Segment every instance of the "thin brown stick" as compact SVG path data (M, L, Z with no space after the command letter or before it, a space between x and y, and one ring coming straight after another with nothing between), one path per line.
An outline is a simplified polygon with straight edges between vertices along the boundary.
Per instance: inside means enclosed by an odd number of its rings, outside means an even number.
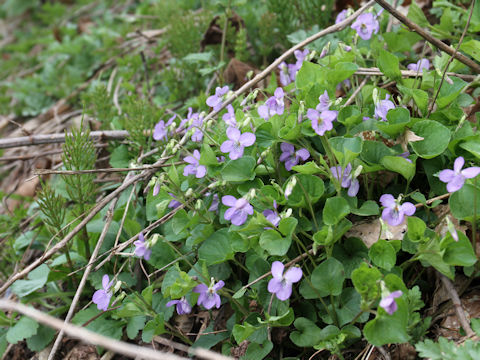
M62 321L33 308L13 301L0 299L0 308L6 310L19 312L45 325L58 330L62 330L68 335L81 341L108 349L116 353L133 358L139 358L153 360L184 360L188 359L177 355L147 348L109 338L82 327L70 324L64 324ZM215 359L215 357L206 357L212 354L217 355L217 354L208 350L202 349L202 351L197 356L205 355L203 359ZM225 356L223 359L227 359Z
M473 12L475 3L475 0L472 0L470 7L470 10L466 25L464 29L457 45L454 51L454 53L449 59L447 63L443 72L441 80L439 86L429 107L428 110L426 118L429 118L441 89L444 82L447 71L454 58L455 54L457 54L460 47L463 41L469 26Z
M384 76L383 72L379 68L375 67L371 67L369 68L358 68L354 75L359 75L380 76ZM423 72L420 72L412 70L401 70L401 75L404 77L422 77L424 76ZM460 74L452 72L447 72L447 75L457 77L467 81L471 81L475 80L476 76L477 75Z
M456 59L472 69L476 74L480 73L480 65L475 62L461 53L456 52L456 51L443 42L434 37L429 33L413 22L394 8L388 3L384 0L375 0L376 4L377 3L413 31L417 33L427 41L437 47L444 52L452 56Z
M131 168L104 168L100 169L80 170L57 170L41 169L37 169L34 173L34 175L48 175L52 174L71 175L85 174L98 173L107 173L128 172L148 170L152 170L165 167L181 165L186 163L183 161L179 161L177 162L164 164L152 165L146 165L141 167Z
M6 148L10 148L22 146L36 145L58 143L64 143L66 134L59 133L57 134L42 134L30 136L7 139L0 139L0 149ZM90 133L90 138L97 141L102 140L123 140L129 135L128 131L124 130L114 130L110 131L94 131Z
M427 206L428 205L436 201L437 200L442 200L447 198L450 197L451 193L446 193L430 199L426 201ZM418 203L414 205L418 208L423 206L425 205L421 203Z
M0 157L0 162L5 161L15 161L19 160L24 161L42 157L50 155L55 155L63 153L63 149L57 149L59 150L55 150L34 154L30 154L14 156L10 156ZM104 144L102 143L100 144L94 144L95 148L104 148L108 146L108 144Z
M345 107L351 104L355 99L358 94L361 90L366 84L370 77L370 75L367 75L364 79L358 86L346 102L342 107Z
M111 204L107 211L106 217L106 221L103 229L98 240L85 271L82 276L80 283L77 289L64 321L65 324L68 324L73 316L84 287L86 283L93 266L93 264L99 252L107 233L111 223L113 219L114 211L116 205L118 200L117 196L111 203ZM48 356L48 360L53 360L63 338L64 333L61 329ZM128 182L129 176L127 176L124 182Z
M450 280L444 275L438 272L437 272L443 284L447 290L451 300L454 305L455 310L458 319L467 336L470 337L474 336L475 332L471 328L469 322L466 317L465 312L462 306L461 301L457 292L454 286Z

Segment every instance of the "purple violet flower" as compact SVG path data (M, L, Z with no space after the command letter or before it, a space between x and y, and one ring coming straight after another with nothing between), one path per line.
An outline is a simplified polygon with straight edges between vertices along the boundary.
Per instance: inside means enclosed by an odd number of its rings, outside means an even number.
M136 256L141 257L142 257L147 261L149 260L151 255L152 251L148 248L144 238L143 233L140 233L138 238L139 239L134 242L135 247L135 251L134 252Z
M268 291L271 293L276 295L279 300L284 301L288 299L291 295L292 291L292 284L297 282L301 280L302 274L302 270L298 267L291 267L284 273L284 265L280 261L276 261L272 263L271 271L273 278L269 281L268 286Z
M196 286L192 291L200 294L199 299L198 297L197 305L203 305L206 309L210 309L215 305L217 309L220 308L221 302L221 298L216 292L224 286L224 281L220 280L219 282L215 284L213 277L211 283L209 287L203 283Z
M198 113L191 113L190 110L187 118L187 122L191 120L191 124L187 129L187 131L193 128L195 128L195 130L191 137L191 140L195 142L201 142L203 138L203 133L201 129L201 128L203 124L203 116L202 116Z
M327 91L325 90L323 94L319 97L319 103L316 107L316 110L320 112L322 112L328 110L329 110L330 102L329 96Z
M158 141L163 140L167 140L168 138L168 128L172 123L176 116L177 115L173 115L166 123L162 120L157 123L154 128L153 136L154 140Z
M379 304L389 315L393 315L397 310L398 309L398 305L396 304L395 299L401 297L403 293L402 292L401 290L398 290L391 293L386 297L381 300Z
M295 151L294 145L287 143L282 143L280 147L282 152L279 159L281 162L285 162L285 167L287 171L291 170L293 166L297 165L301 161L299 160L305 161L310 157L310 153L307 149L303 148L297 151Z
M185 298L185 297L180 298L182 299L176 300L172 300L168 302L167 301L166 307L170 307L174 305L176 305L176 310L179 316L180 315L188 314L191 312L192 308L188 302Z
M212 107L214 111L218 111L221 107L223 100L224 95L229 91L228 85L223 87L217 87L215 91L215 95L210 96L206 101L206 104L211 107Z
M235 114L233 107L230 103L228 106L227 104L227 113L223 114L222 119L228 126L232 127L236 127L237 125Z
M409 162L412 163L412 160L411 160L407 157L410 156L410 152L409 151L405 151L407 152L404 152L398 155L398 156L403 158Z
M347 9L343 9L337 16L335 22L335 24L339 24L337 23L341 22L346 19L348 14L348 10Z
M219 198L218 194L214 194L212 200L211 204L208 210L214 212L218 210L219 204Z
M206 174L206 168L204 165L200 165L199 163L200 159L200 153L196 148L193 152L193 156L186 156L183 160L189 164L190 165L186 165L184 169L183 175L186 176L191 175L195 175L197 179L198 178L203 178Z
M307 116L311 121L312 127L318 135L323 136L325 132L331 130L333 126L332 122L336 120L338 111L327 110L320 112L317 110L311 108L307 110Z
M375 109L374 114L376 119L381 118L382 121L387 121L387 115L388 111L395 108L395 106L393 102L389 100L390 95L386 94L385 100L381 100L375 105Z
M281 62L279 66L278 67L279 71L279 75L280 83L283 85L281 86L286 86L292 82L291 75L289 70L289 66L284 62Z
M109 276L105 274L102 279L102 285L103 289L97 290L93 295L92 299L93 303L97 304L97 308L100 310L106 311L110 302L112 295L112 291L110 291L110 287L112 286L114 280L112 279L113 280L109 282Z
M455 161L453 170L448 169L442 170L439 174L439 178L442 182L447 183L447 191L451 193L455 192L461 189L464 184L466 179L474 178L480 174L480 167L471 167L461 170L465 162L464 158L460 156Z
M275 114L282 115L284 111L284 93L283 89L279 87L275 90L274 95L268 99L264 104L259 106L257 111L260 116L266 120L275 115Z
M430 67L430 63L428 59L421 59L416 63L412 63L408 65L407 64L407 69L417 72L423 72L423 70L427 70L428 71Z
M302 50L304 51L299 50L295 50L294 53L295 56L297 60L295 64L295 66L297 71L300 70L301 66L302 66L305 59L308 55L309 54L309 50L307 49Z
M253 145L256 139L255 134L248 132L241 134L239 129L233 127L229 127L226 131L227 136L229 140L224 141L219 149L224 153L229 153L230 160L235 160L241 158L244 152L244 148Z
M410 216L414 214L416 210L415 206L409 202L404 202L401 206L399 203L400 199L396 199L390 194L385 194L380 197L380 202L384 208L382 215L382 219L392 226L396 226L402 224L404 220L404 215Z
M230 208L225 211L224 215L224 219L230 221L234 225L241 226L246 222L248 215L253 215L254 210L251 204L246 199L242 197L238 199L231 195L227 195L222 197L222 203Z
M266 219L276 227L277 227L281 219L277 211L277 207L278 207L277 203L274 199L273 204L274 211L270 209L264 210L262 214L264 215ZM269 228L264 228L267 229Z
M158 194L160 190L160 183L156 182L153 188L153 196L159 195Z
M170 196L174 198L169 202L168 208L170 208L174 209L180 206L182 203L178 201L176 197L173 193L169 193Z
M352 197L356 196L359 190L360 185L358 180L353 176L355 175L352 171L352 165L349 163L344 170L342 174L342 167L338 166L330 168L332 173L333 177L340 181L341 181L341 188L348 188L348 196Z
M379 23L375 16L371 13L362 13L351 26L352 29L356 30L357 34L364 40L369 40L373 33L377 34L379 30Z

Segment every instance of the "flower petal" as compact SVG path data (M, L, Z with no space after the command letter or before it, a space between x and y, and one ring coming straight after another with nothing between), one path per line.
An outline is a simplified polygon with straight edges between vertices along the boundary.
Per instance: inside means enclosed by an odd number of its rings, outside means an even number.
M270 293L275 293L280 290L282 285L282 281L281 280L276 278L272 278L269 282L267 288Z
M439 176L440 181L447 183L453 180L454 177L456 176L454 171L449 169L445 169L445 170L440 171Z
M191 291L198 293L203 294L201 293L206 293L208 291L208 287L204 284L202 283L203 284L199 284Z
M282 301L284 301L288 299L291 295L292 291L292 287L291 284L287 284L283 285L283 283L280 290L279 290L275 293L278 299Z
M469 178L474 178L478 175L480 174L480 167L470 167L461 171L461 174L466 178L471 179Z
M401 211L403 211L406 215L411 216L415 213L416 209L416 208L413 204L409 202L404 202L400 207Z
M447 185L447 191L451 193L455 192L459 190L463 187L465 180L463 176L459 175L457 177L457 175L453 177L453 178Z
M390 194L384 194L380 197L380 201L381 205L387 208L394 208L396 204L395 202L395 198Z
M213 287L213 290L217 291L218 290L222 288L222 286L223 288L225 284L223 280L218 281Z
M230 140L227 140L223 142L220 148L221 152L225 153L229 153L234 147L234 141Z
M272 274L273 277L279 280L282 280L283 276L284 266L280 261L274 261L272 264L271 270Z
M282 153L283 151L282 157L285 154L292 155L294 152L294 145L291 145L293 144L283 142L280 146ZM281 161L283 161L282 159Z
M222 197L222 204L223 204L230 207L235 206L235 204L237 200L234 196L228 195L226 195Z
M308 150L304 148L302 148L296 152L296 155L300 157L303 161L307 160L310 156L310 154Z
M285 276L284 277L288 282L293 283L299 282L302 276L302 270L298 267L291 267L285 272Z
M237 141L239 140L241 134L239 129L238 129L234 127L228 127L226 131L227 136L230 140Z
M461 156L457 158L454 163L454 169L455 173L459 174L461 170L464 165L465 162L463 157Z
M102 286L104 290L108 291L109 287L109 277L106 273L102 278Z

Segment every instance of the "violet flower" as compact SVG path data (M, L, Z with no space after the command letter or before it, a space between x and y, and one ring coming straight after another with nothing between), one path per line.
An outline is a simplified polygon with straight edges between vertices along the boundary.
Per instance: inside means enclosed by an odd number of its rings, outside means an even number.
M311 121L312 127L318 135L323 136L325 132L331 130L333 126L332 122L336 120L338 112L337 111L327 110L321 112L321 113L317 110L311 108L307 110L307 116Z
M302 270L298 267L291 267L284 273L284 265L280 261L276 261L272 263L271 271L273 278L269 281L268 286L268 291L271 293L276 295L279 300L284 301L288 299L291 295L292 291L292 284L297 282L301 280L302 274Z
M403 158L409 162L412 163L412 160L407 157L410 156L410 152L409 151L405 151L407 152L404 152L398 155L398 156Z
M382 121L387 121L387 115L388 111L395 108L395 106L393 102L389 100L390 95L386 93L386 96L384 100L380 100L375 106L375 110L374 114L376 119L381 118Z
M275 90L274 95L268 99L264 104L259 106L257 111L260 116L266 120L275 115L275 114L282 115L284 111L284 93L283 89L279 87Z
M398 309L398 305L396 304L395 299L400 297L403 294L401 290L398 290L391 293L386 297L381 300L379 304L389 315L393 315L397 310Z
M377 34L379 30L379 23L375 16L371 13L362 13L351 26L352 29L356 30L357 34L364 40L369 40L373 33Z
M143 233L140 233L138 238L139 239L134 242L135 247L135 251L134 252L136 256L141 257L142 257L147 261L149 260L151 255L152 251L148 248L144 238Z
M295 64L295 66L297 71L300 70L301 66L302 66L305 59L308 55L309 54L309 50L307 49L302 50L304 51L299 50L295 50L294 53L295 56L297 60Z
M97 304L97 308L100 310L106 311L110 302L112 295L112 290L111 292L110 288L112 285L114 280L112 279L113 280L109 282L109 276L105 274L102 279L102 285L103 289L97 290L93 295L92 299L93 303Z
M153 188L153 194L151 195L155 196L158 195L159 192L161 187L160 184L161 183L156 182Z
M174 305L176 305L176 310L179 316L180 315L188 314L191 312L192 308L188 302L185 298L185 297L180 298L182 299L176 300L172 300L168 302L167 301L166 307L170 307Z
M170 208L174 209L180 206L182 203L178 201L176 197L173 193L169 193L170 196L174 198L169 202L168 208Z
M316 110L320 112L322 112L328 110L329 110L330 102L329 96L327 91L325 90L323 94L319 97L319 103L316 107Z
M256 139L255 134L248 132L241 134L239 129L233 127L229 127L226 131L227 136L229 140L224 141L219 149L224 153L228 153L231 160L238 159L242 157L244 152L244 148L253 145Z
M337 16L335 22L335 24L339 24L337 23L341 22L346 19L348 14L348 10L347 9L343 9Z
M225 285L224 281L220 280L216 285L212 277L211 283L209 287L203 283L196 286L192 291L200 294L197 303L199 305L203 305L206 309L210 309L215 305L217 309L220 308L221 302L221 298L216 292L220 289Z
M241 226L246 222L248 215L253 215L254 210L251 204L246 199L242 197L238 199L231 195L227 195L222 197L222 203L230 208L225 211L224 215L224 219L230 221L234 225Z
M225 87L217 87L215 91L215 95L210 96L206 101L206 104L211 107L212 107L214 111L216 111L220 110L224 96L229 90L228 86L223 86Z
M428 71L430 67L430 63L428 59L421 59L416 63L412 63L408 65L407 64L407 69L417 72L423 72L423 70L427 70Z
M227 104L227 113L223 114L222 119L228 126L232 127L236 127L237 125L235 114L233 107L230 103L228 106Z
M187 131L193 128L195 129L195 130L191 137L191 140L195 142L201 142L203 138L203 133L201 129L201 128L203 124L203 115L202 117L199 113L195 113L191 114L189 111L189 114L187 118L188 121L191 120L191 124L187 129Z
M287 143L282 143L280 147L282 152L279 159L281 162L285 162L285 167L287 171L291 170L293 166L297 165L301 161L299 160L305 161L310 157L310 153L307 149L303 148L297 151L295 151L294 145Z
M359 190L360 185L358 179L355 178L355 174L352 171L352 165L349 163L342 172L342 167L338 166L330 168L331 171L334 178L341 182L341 188L348 188L348 196L352 197L356 196Z
M212 200L211 204L208 210L214 212L218 210L219 204L219 198L218 194L214 194Z
M292 82L291 76L290 74L289 67L285 62L281 62L279 66L278 67L279 71L279 75L280 83L283 85L281 86L286 86Z
M415 206L409 202L404 202L401 206L399 203L401 199L396 199L390 194L385 194L380 197L380 202L384 208L382 212L382 219L392 226L396 226L402 224L404 220L404 215L410 216L414 214L416 210Z
M264 215L266 219L276 227L277 227L281 219L277 211L277 207L278 207L277 203L274 199L273 204L274 211L270 209L264 210L262 214Z
M183 175L186 176L191 175L195 175L197 179L198 178L203 178L206 174L206 168L204 165L200 165L199 163L200 159L200 153L196 148L193 152L193 156L186 156L183 160L189 164L190 165L186 165L184 169Z
M442 182L447 183L447 191L451 193L455 192L461 189L464 184L466 179L474 178L480 174L480 167L471 167L461 170L465 162L464 158L460 156L455 160L453 170L448 169L442 170L439 174L439 178Z
M172 123L176 116L177 115L173 115L166 123L162 120L157 123L154 128L153 136L154 140L158 141L163 140L167 140L168 138L168 128Z

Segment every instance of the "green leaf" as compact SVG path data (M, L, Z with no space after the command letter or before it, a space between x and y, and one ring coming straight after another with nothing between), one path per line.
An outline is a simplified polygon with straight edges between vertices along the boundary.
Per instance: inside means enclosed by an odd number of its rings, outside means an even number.
M110 158L110 165L114 168L128 168L130 164L130 160L131 160L129 155L128 148L126 145L118 145L112 152Z
M394 247L390 243L385 240L381 239L372 245L369 251L369 256L373 263L378 266L388 271L392 269L396 262L396 252Z
M401 82L402 77L401 76L401 72L399 68L399 62L398 57L382 49L381 49L378 57L377 62L379 68L385 75L391 79L396 81Z
M424 140L410 143L413 149L421 158L430 159L443 153L447 147L449 143L451 135L450 130L440 123L436 121L424 120L414 124L412 130L416 135L424 138Z
M360 208L356 209L351 209L351 212L356 215L361 216L367 216L378 215L379 213L379 208L378 203L372 200L367 200L362 204Z
M382 159L381 164L388 170L396 172L400 174L409 182L415 175L416 167L414 163L410 162L404 158L399 156L387 156Z
M410 122L410 115L409 110L402 107L399 107L392 109L387 112L387 122L379 121L376 126L382 131L389 135L391 138L395 137L401 133L403 133L405 128Z
M377 282L381 279L382 275L378 269L374 267L370 268L366 263L361 263L359 267L352 272L351 278L355 288L360 294L365 301L372 301L379 297L380 293L379 286Z
M350 213L350 207L347 201L342 197L332 197L327 199L323 210L323 220L325 224L330 225L334 225L340 222L340 220Z
M445 82L444 83L441 88L436 102L439 108L442 109L449 105L453 101L458 98L459 94L464 88L467 84L465 81L457 77L451 77L452 84Z
M28 274L28 280L19 280L15 281L11 287L12 292L16 294L20 297L23 297L41 288L46 284L50 270L46 264L43 264Z
M313 175L301 174L294 175L297 180L297 182L291 194L288 198L287 203L289 206L302 207L308 209L309 207L307 197L312 205L316 203L324 193L324 182L320 178ZM290 181L286 181L284 186L284 190L287 185Z
M362 147L363 143L361 137L346 138L342 136L340 137L335 137L328 140L332 148L334 153L340 164L344 167L349 163L353 161L362 151Z
M270 340L265 340L262 344L256 343L254 342L250 343L244 356L241 357L241 359L251 360L255 360L262 359L268 355L271 351L273 348L273 344Z
M295 230L298 223L297 219L293 217L287 217L289 218L284 218L280 220L278 227L279 231L285 236L287 237L291 237Z
M241 158L236 160L230 160L221 171L221 175L223 179L228 182L241 182L249 180L253 180L255 176L254 170L256 165L256 161L253 157L249 156L245 156Z
M6 335L7 341L11 344L15 344L20 341L27 339L36 334L38 330L39 324L34 320L24 316L12 327L8 331Z
M210 145L206 143L204 143L202 147L202 150L199 163L203 165L209 166L210 165L215 166L219 164L214 152Z
M258 322L261 324L268 324L273 327L283 327L291 325L295 318L294 312L292 308L288 308L288 309L284 314L277 316L271 316L266 313L265 312L266 321L261 320L261 318L258 318Z
M325 171L317 165L313 160L302 165L296 165L292 167L293 170L299 173L303 174L307 174L311 175L320 173L325 175Z
M137 315L139 316L134 316L129 319L127 325L126 330L128 338L131 340L135 339L138 334L139 331L144 328L146 319L146 315Z
M206 261L207 265L211 265L221 263L234 258L234 252L231 247L230 242L230 234L228 233L228 229L224 228L217 231L204 241L198 251L199 259Z
M416 3L414 1L410 4L407 17L415 23L422 27L428 27L429 23L423 12Z
M322 337L322 333L320 328L314 324L315 323L308 319L303 317L298 317L294 322L295 328L300 331L294 331L290 333L290 338L295 345L299 347L311 347L319 343Z
M267 230L261 233L259 242L260 246L265 250L271 255L275 255L282 256L286 254L290 246L292 241L291 237L283 237L275 230Z
M237 324L234 325L232 333L237 344L240 344L245 340L257 330L260 328L255 326L245 321L243 325Z
M165 332L164 324L164 320L163 313L162 313L155 315L155 318L147 322L142 332L142 341L146 343L150 343L155 335L159 335Z
M470 184L465 184L462 188L451 195L449 200L449 204L452 215L458 219L463 220L471 221L474 217L474 210L476 207L477 211L476 218L478 218L480 213L480 190L474 186ZM476 204L474 202L476 198Z
M336 296L341 294L343 287L343 283L345 279L345 273L343 265L339 261L332 257L323 262L315 268L312 274L311 279L313 286L318 289L321 296L333 295Z
M466 150L472 154L476 157L480 159L480 143L477 139L476 141L467 141L460 144L460 147Z
M397 311L392 315L387 315L383 309L379 307L377 317L366 324L364 328L364 334L366 339L375 346L380 346L392 343L406 343L409 339L409 335L407 334L408 316L407 308L405 302L402 298L395 299L398 306Z
M52 341L55 336L56 332L55 330L44 325L40 325L38 329L36 334L30 337L26 340L28 348L32 351L37 352L42 350L47 347L48 344Z
M335 65L335 69L327 71L323 70L325 72L327 80L331 85L335 86L340 83L352 76L358 69L358 65L350 62L340 62Z
M480 61L480 41L472 39L471 40L463 42L460 47L460 49L464 52L469 55L477 61Z
M304 62L301 67L296 76L295 83L297 89L302 90L306 89L312 86L317 83L325 82L326 73L323 67L317 64L310 62Z
M426 228L426 225L424 221L419 218L412 216L408 216L407 219L408 238L412 241L417 242L423 239Z
M408 96L412 97L420 110L424 115L427 113L428 109L428 105L429 97L427 92L423 90L419 89L412 89L398 84L397 86L404 96Z
M473 266L477 262L477 258L473 249L471 243L464 233L458 232L459 241L455 242L452 238L449 243L446 247L443 259L446 263L452 266Z

